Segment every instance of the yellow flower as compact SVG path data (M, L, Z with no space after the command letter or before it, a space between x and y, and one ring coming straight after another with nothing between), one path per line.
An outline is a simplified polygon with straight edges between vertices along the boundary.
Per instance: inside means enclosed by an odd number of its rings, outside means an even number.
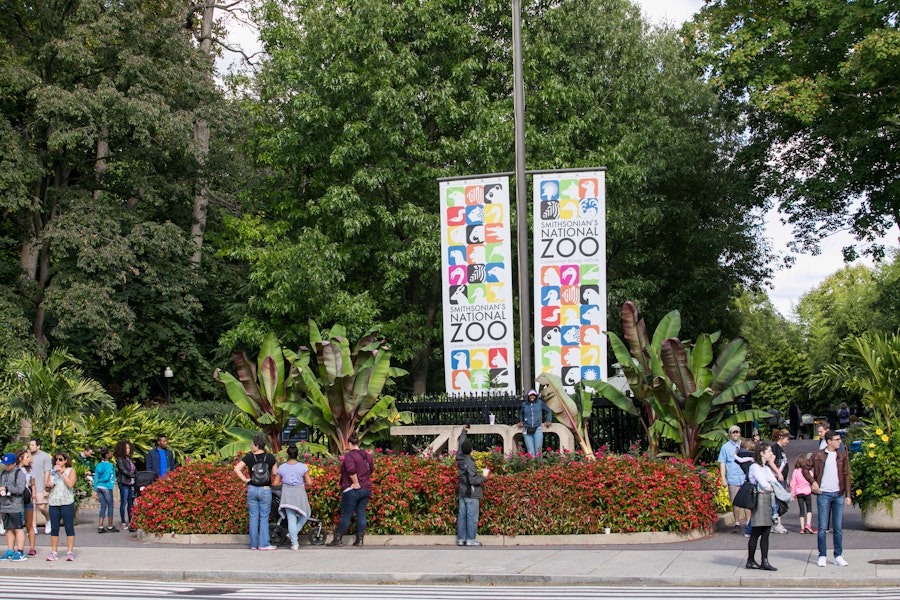
M868 455L870 458L874 458L875 457L875 453L869 450Z
M875 448L875 444L873 443L871 443L867 446L870 448Z
M862 491L861 489L857 489L856 491L856 495L858 496L862 495Z
M62 433L61 430L57 429L55 431L55 435L59 436Z
M882 439L883 442L887 442L889 441L889 437L886 435L882 435L881 439Z
M883 434L883 430L879 428L875 430L876 435L880 435L879 436Z

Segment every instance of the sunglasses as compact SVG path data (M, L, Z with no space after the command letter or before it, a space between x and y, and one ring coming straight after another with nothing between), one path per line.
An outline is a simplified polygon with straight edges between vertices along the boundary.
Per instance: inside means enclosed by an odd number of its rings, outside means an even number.
M65 462L66 459L63 457L58 457L54 460L57 462Z

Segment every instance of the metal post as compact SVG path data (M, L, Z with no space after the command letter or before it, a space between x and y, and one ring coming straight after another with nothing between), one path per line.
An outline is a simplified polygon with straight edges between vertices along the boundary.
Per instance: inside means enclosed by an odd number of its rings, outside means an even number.
M517 234L519 301L520 390L523 393L532 387L531 332L531 303L528 230L528 205L526 193L526 178L524 100L521 17L521 0L512 0L512 31L514 74L515 179L516 183Z

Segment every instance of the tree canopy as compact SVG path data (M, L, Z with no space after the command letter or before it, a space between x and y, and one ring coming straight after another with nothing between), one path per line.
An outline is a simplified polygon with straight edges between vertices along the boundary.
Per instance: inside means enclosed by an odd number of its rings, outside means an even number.
M815 250L823 236L847 228L876 258L884 252L877 240L900 222L897 199L900 187L897 159L900 154L900 29L900 6L893 1L799 0L707 0L693 23L684 26L685 36L721 97L745 117L749 135L748 143L737 156L737 164L746 173L756 195L777 202L785 220L793 225L796 246L805 251ZM858 254L854 247L847 247L844 255L850 260Z

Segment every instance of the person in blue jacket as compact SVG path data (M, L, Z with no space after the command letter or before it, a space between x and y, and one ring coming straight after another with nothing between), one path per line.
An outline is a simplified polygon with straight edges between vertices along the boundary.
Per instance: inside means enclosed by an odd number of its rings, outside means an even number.
M113 490L116 484L116 469L110 460L112 453L109 449L104 447L99 450L101 460L96 466L94 474L94 492L100 503L98 533L113 532L120 532L118 528L114 527L113 521L114 515L114 507ZM104 516L108 519L106 529L103 528Z
M163 477L167 473L175 468L175 464L173 452L168 447L167 435L160 434L157 439L157 447L148 452L145 459L145 464L146 470L153 472L159 477Z
M527 399L522 405L519 412L519 422L516 427L523 428L523 436L527 452L533 457L541 455L543 439L542 424L549 426L552 421L552 412L543 400L539 398L536 390L532 389L528 392Z

